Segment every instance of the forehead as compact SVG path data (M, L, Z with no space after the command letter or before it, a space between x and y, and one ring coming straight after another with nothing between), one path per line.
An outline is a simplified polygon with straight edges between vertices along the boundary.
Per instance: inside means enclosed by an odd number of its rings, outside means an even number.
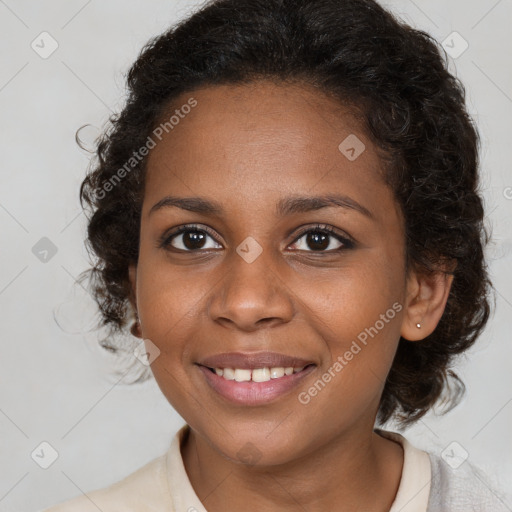
M282 84L261 81L252 84L211 86L185 93L175 100L164 117L163 123L175 113L180 115L174 119L173 128L163 133L148 157L146 181L146 202L156 202L163 194L215 197L218 201L231 203L233 207L265 207L284 193L293 194L339 192L372 203L386 187L382 178L383 165L376 149L365 134L360 120L353 110L310 86ZM197 102L196 107L178 112L191 98Z

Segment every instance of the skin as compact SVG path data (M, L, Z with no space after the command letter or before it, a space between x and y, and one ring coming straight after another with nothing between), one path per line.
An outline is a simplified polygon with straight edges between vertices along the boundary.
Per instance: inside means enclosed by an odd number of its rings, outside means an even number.
M310 87L261 81L247 85L206 87L183 95L172 104L177 109L193 96L199 104L151 150L148 160L145 194L142 208L139 262L129 268L133 304L141 322L135 335L156 345L161 353L150 365L161 391L192 429L181 448L185 469L196 492L209 512L224 510L292 511L358 510L387 512L394 500L401 477L403 454L401 446L376 434L373 429L380 398L400 337L419 342L434 330L444 310L452 278L439 274L429 278L405 269L404 222L392 192L381 178L382 163L377 151L354 116L344 107ZM211 389L195 363L205 357L223 352L267 350L293 355L314 361L318 365L298 388L265 405L252 407L230 404ZM299 402L298 393L311 387L350 347L364 329L370 327L397 302L403 307L307 405ZM331 207L279 217L275 212L276 202L287 196L317 196L336 193L348 196L370 210L372 219L351 208ZM171 206L149 213L150 208L167 195L183 197L198 196L220 202L224 212L218 215L192 212ZM166 249L157 246L159 238L173 228L192 223L210 227L216 237L206 236L202 248L186 253L187 233L176 236ZM337 234L354 239L354 248L347 248L331 234L324 247L298 233L302 226L315 230L316 223L332 226ZM355 161L349 161L337 147L349 134L355 134L367 147ZM249 264L235 250L250 235L260 244L263 253ZM237 453L249 442L257 448L257 463L245 464Z

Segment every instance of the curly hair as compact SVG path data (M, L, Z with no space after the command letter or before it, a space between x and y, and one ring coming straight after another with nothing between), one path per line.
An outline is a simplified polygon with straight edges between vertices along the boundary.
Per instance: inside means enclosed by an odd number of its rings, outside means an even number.
M382 423L394 418L403 426L414 423L437 403L445 403L447 411L459 402L465 386L451 368L454 357L468 349L483 330L490 315L489 297L491 289L483 250L491 238L484 223L484 207L479 191L479 134L465 108L465 90L462 82L448 71L447 56L429 34L409 26L371 0L213 0L189 17L148 42L127 74L128 97L121 112L112 116L97 144L89 171L80 188L80 205L89 209L86 248L94 253L93 267L89 269L93 292L101 313L102 325L110 327L112 333L125 332L133 312L127 266L138 261L140 223L146 158L133 158L180 94L211 85L249 83L261 79L285 83L293 81L314 86L322 94L331 95L362 113L365 132L382 154L386 180L405 218L406 267L423 273L444 272L454 276L444 313L433 333L418 343L401 338L382 394L377 420ZM457 267L446 267L455 260Z

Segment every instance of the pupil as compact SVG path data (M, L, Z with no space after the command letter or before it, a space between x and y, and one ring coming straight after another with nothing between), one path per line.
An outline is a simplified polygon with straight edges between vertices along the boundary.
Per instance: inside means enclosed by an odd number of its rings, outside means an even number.
M327 248L329 244L327 235L322 233L309 233L307 236L307 242L309 247L310 245L310 248L317 249L325 249ZM317 247L311 247L310 243L315 244L315 243L318 244L320 239L320 247L317 245Z
M184 237L184 244L188 249L192 250L196 249L200 249L204 241L205 235L197 231L192 231L186 233Z

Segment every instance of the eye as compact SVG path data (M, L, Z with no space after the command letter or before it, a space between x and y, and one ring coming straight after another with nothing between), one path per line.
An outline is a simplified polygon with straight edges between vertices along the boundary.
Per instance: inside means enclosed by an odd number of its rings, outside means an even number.
M302 231L296 240L293 245L297 245L298 240L305 239L296 249L301 250L305 250L306 252L334 252L355 247L353 241L337 233L332 227L323 225L318 225L316 226ZM310 247L312 250L308 251L306 247Z
M185 252L194 252L199 250L223 248L213 238L210 229L205 226L200 228L199 226L193 225L186 225L181 227L169 234L165 234L160 241L159 247L166 248L172 247L174 249ZM206 243L208 238L212 239L215 245L209 245Z
M192 225L185 225L178 228L169 234L166 232L160 240L158 246L169 250L175 249L184 252L194 252L205 250L218 249L223 247L216 241L212 230L206 226ZM336 252L354 247L354 242L348 238L337 233L332 227L321 224L302 230L298 237L292 245L298 245L298 247L291 247L300 251L313 252ZM212 240L208 246L208 237ZM304 239L302 243L297 242Z

